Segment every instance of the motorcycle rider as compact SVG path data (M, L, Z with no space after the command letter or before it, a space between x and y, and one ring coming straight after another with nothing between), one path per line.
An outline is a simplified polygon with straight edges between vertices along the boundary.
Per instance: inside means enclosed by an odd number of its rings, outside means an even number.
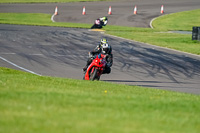
M105 26L106 26L106 25L108 21L107 17L101 17L103 18L99 18L102 23L103 21L103 24L101 25Z
M85 67L83 69L84 73L86 71L89 65L90 65L94 58L95 57L100 54L106 55L106 57L105 58L107 63L106 64L105 68L103 72L103 74L105 73L109 74L111 71L111 67L113 62L112 47L108 44L107 39L103 38L102 40L101 38L101 41L99 45L97 45L97 46L93 51L89 52L89 57L87 61L87 63Z
M105 27L108 21L107 17L100 17L102 18L97 18L99 19L95 20L95 24L91 27L91 29L96 28L102 28L104 25Z

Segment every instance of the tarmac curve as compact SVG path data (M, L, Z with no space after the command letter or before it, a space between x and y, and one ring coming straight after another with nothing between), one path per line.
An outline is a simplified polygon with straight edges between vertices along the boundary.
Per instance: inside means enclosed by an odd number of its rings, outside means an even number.
M189 54L136 42L128 40L107 35L100 32L90 31L86 29L61 28L57 27L20 26L18 25L8 25L0 24L0 66L18 69L24 68L40 75L62 77L78 79L82 79L82 68L86 63L88 51L93 49L103 37L107 38L113 47L114 62L111 74L102 76L101 80L118 83L156 88L196 94L200 94L200 60L199 56ZM152 10L152 16L155 17L160 14L153 13L155 10L155 5L159 5L162 3L156 3L161 0L153 0L150 2L141 3L146 0L135 1L136 4L138 2L139 7L146 7L144 11L141 8L139 13L135 16L130 13L128 16L119 14L123 18L117 17L115 8L127 7L130 6L130 1L106 2L112 4L113 15L109 16L109 24L119 25L123 25L145 27L149 27L149 21L153 18L146 16L147 10ZM51 13L50 8L54 8L56 4L0 4L0 11L3 12L27 12L36 12ZM170 0L161 2L167 5L173 5L174 8L165 8L170 9L164 13L170 13L185 10L195 9L200 2L197 0L189 0L175 1ZM98 12L98 8L95 3L89 2L83 3L69 3L71 9L78 5L81 7L86 4L89 10L87 16L88 16L92 14L92 9L95 8ZM70 17L64 14L65 11L61 9L59 15L56 16L55 21L68 21L69 19L74 22L79 21L73 17L80 17L74 14ZM95 18L89 17L90 19L80 19L80 22L90 23L89 20ZM124 18L129 21L123 23L119 23L120 19ZM137 17L141 17L141 22L135 22ZM7 62L8 61L13 63L22 68L14 66ZM68 5L67 3L63 4L60 4L60 7ZM120 10L122 14L125 8ZM99 4L104 2L95 2ZM80 15L82 17L86 17L85 15ZM38 6L43 8L37 9ZM132 21L132 25L128 24ZM129 18L134 17L134 20ZM180 2L182 6L179 5ZM1 59L6 59L6 61Z

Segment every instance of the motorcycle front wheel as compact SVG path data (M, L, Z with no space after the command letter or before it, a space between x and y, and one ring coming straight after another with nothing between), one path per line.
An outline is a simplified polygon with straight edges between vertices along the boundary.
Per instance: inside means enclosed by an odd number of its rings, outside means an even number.
M97 75L97 69L93 68L94 70L95 71L91 71L90 74L90 80L94 81L96 79Z

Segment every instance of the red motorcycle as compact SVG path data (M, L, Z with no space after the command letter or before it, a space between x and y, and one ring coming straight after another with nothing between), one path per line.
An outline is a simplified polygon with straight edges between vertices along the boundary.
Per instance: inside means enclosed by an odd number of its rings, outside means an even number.
M106 65L105 55L101 54L100 54L97 56L96 57L88 67L85 74L83 79L88 80L92 80L92 81L96 79L97 80L99 80L101 75L102 74L104 69Z

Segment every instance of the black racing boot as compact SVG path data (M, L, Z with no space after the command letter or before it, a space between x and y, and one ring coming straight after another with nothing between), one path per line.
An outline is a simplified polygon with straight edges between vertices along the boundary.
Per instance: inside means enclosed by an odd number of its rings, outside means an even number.
M84 73L87 69L88 65L87 65L82 69L83 71Z
M87 61L87 62L86 66L82 69L85 73L87 69L90 64L91 64L92 60L90 57Z

